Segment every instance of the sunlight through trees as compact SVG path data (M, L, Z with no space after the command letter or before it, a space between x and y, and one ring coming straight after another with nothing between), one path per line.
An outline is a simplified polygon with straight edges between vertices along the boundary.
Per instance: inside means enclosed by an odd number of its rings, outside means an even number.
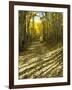
M32 78L41 78L58 77L62 77L63 75L63 14L59 12L45 12L35 11L37 12L33 11L19 11L19 79Z
M35 40L41 40L48 43L59 43L57 42L62 41L63 35L63 23L62 19L63 21L62 13L58 12L60 13L54 12L40 12L26 11L19 11L19 39L20 37L19 42L19 47L20 45L19 50L25 49L28 44Z

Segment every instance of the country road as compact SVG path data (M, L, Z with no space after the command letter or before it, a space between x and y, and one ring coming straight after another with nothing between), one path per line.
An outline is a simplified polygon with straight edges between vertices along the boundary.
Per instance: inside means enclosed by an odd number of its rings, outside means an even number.
M34 42L28 47L26 51L22 52L19 57L19 68L18 66L19 70L18 68L19 72L19 79L23 79L30 78L28 79L33 78L31 79L36 78L45 78L58 77L62 77L63 75L63 49L61 45L61 47L57 47L55 50L51 50L51 52L46 45L44 45L46 44L39 41L36 41Z

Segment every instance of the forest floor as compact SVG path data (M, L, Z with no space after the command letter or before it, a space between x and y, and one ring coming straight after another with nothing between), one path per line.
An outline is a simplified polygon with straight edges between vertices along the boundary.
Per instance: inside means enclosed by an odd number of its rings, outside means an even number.
M34 78L45 78L58 77L62 77L63 75L63 49L62 45L58 44L57 46L53 47L51 47L47 45L43 42L37 41L33 42L32 43L29 47L28 47L26 51L22 51L24 52L20 53L19 60L19 68L18 66L19 70L18 68L19 72L19 79Z

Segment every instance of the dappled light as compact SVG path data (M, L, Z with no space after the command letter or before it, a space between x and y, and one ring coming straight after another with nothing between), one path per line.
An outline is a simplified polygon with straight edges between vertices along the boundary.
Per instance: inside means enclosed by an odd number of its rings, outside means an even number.
M62 77L63 75L63 14L59 12L47 12L33 11L35 12L31 11L19 11L19 68L18 66L19 70L19 79L32 78L32 79L37 78L45 78L58 77Z

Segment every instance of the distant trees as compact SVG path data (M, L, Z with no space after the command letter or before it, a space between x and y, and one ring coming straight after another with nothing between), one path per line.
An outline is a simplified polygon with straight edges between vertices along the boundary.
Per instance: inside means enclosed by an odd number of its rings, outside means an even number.
M55 43L55 44L59 42L63 43L62 42L63 38L63 14L60 12L40 12L26 11L19 11L19 50L21 51L27 47L27 45L28 45L33 41L34 41L39 38L43 39L43 41L48 43L49 44ZM36 28L35 24L36 26L35 21L34 17L37 16L37 14L40 18L41 22L41 24L37 25L37 28ZM38 37L37 33L38 34L36 29L39 29L39 31L40 35Z

